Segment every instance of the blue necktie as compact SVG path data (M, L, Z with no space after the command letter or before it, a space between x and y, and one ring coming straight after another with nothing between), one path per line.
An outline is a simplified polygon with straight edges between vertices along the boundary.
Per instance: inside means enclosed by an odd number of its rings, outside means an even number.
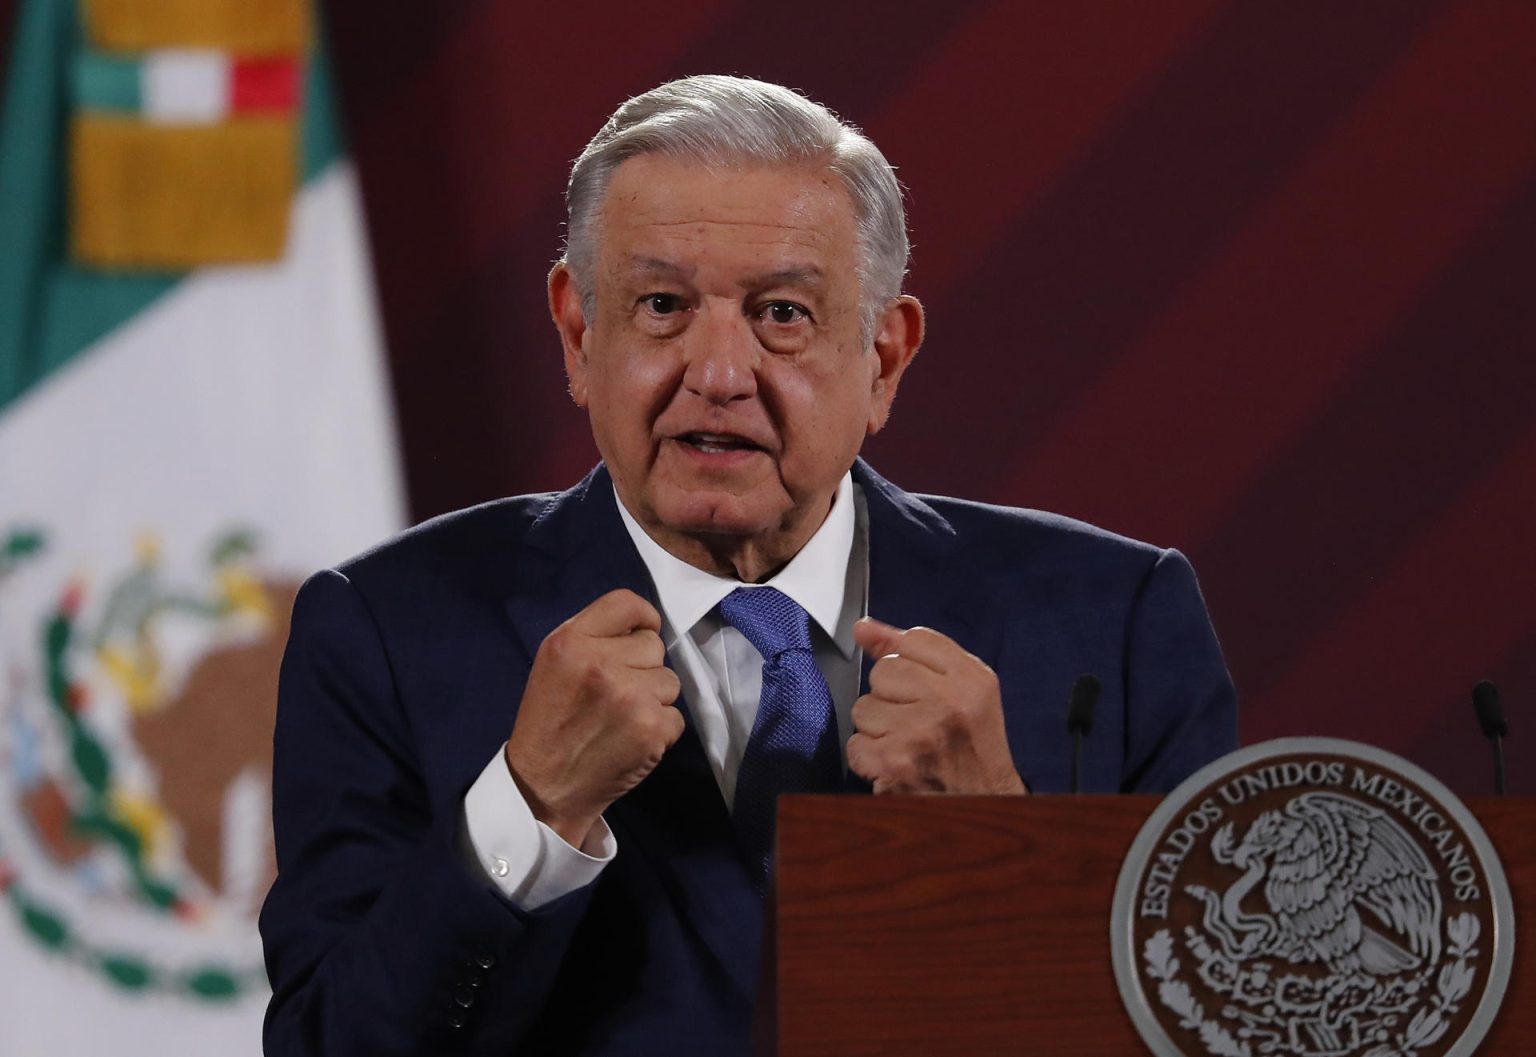
M808 614L794 601L774 588L737 588L719 604L724 620L743 634L764 658L761 696L755 722L738 771L733 813L739 834L760 886L765 882L772 850L777 797L782 793L834 792L841 789L843 775L836 717L828 685L815 662L811 646Z

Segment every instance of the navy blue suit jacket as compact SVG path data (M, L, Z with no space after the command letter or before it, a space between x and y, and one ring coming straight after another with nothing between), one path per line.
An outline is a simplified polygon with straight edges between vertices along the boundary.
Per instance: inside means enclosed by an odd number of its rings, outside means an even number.
M260 919L274 994L264 1034L268 1055L513 1054L726 1054L746 1052L758 970L762 906L735 842L729 817L699 742L690 729L649 777L605 813L620 851L595 883L530 913L507 902L466 858L459 833L462 796L509 734L534 655L547 633L605 592L624 586L655 600L646 570L619 520L608 474L600 467L569 492L506 499L437 519L306 584L298 596L282 671L275 747L274 808L279 874ZM1162 791L1235 745L1235 697L1193 574L1183 557L1053 515L903 493L860 462L853 468L869 511L870 614L897 626L928 625L950 636L995 668L1002 688L1008 740L1021 776L1034 792L1060 791L1067 785L1071 754L1063 716L1070 686L1080 673L1097 673L1105 686L1085 759L1084 786L1095 791Z

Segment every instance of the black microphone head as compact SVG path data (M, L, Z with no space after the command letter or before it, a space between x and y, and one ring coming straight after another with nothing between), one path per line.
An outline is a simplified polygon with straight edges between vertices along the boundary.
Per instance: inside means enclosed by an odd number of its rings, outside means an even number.
M1076 679L1071 689L1067 722L1068 733L1086 735L1092 730L1095 709L1102 689L1100 680L1093 674L1083 674Z
M1472 700L1479 724L1484 735L1489 738L1507 736L1508 730L1501 705L1498 687L1492 681L1484 680L1477 683L1472 689Z

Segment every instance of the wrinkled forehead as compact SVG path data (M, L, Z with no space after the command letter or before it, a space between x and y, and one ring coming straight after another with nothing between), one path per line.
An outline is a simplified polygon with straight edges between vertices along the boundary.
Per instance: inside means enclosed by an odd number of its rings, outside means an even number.
M598 253L604 269L671 271L685 279L702 267L733 261L763 271L829 282L846 270L852 278L857 259L857 231L851 199L837 174L822 166L741 164L729 166L661 155L641 155L627 160L615 169L597 216Z

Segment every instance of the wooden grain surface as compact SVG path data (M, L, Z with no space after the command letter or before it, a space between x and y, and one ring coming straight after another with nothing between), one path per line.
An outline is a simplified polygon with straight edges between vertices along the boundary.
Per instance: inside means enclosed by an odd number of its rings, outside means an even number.
M798 1057L1048 1055L1127 1057L1148 1054L1124 1009L1113 978L1109 936L1111 900L1123 857L1158 798L1146 796L1059 796L1018 799L967 797L834 798L790 797L781 802L775 970L777 1052ZM1478 1053L1514 1057L1536 1054L1536 941L1526 923L1536 920L1536 801L1474 797L1468 803L1484 822L1516 889L1517 958L1500 1018Z

